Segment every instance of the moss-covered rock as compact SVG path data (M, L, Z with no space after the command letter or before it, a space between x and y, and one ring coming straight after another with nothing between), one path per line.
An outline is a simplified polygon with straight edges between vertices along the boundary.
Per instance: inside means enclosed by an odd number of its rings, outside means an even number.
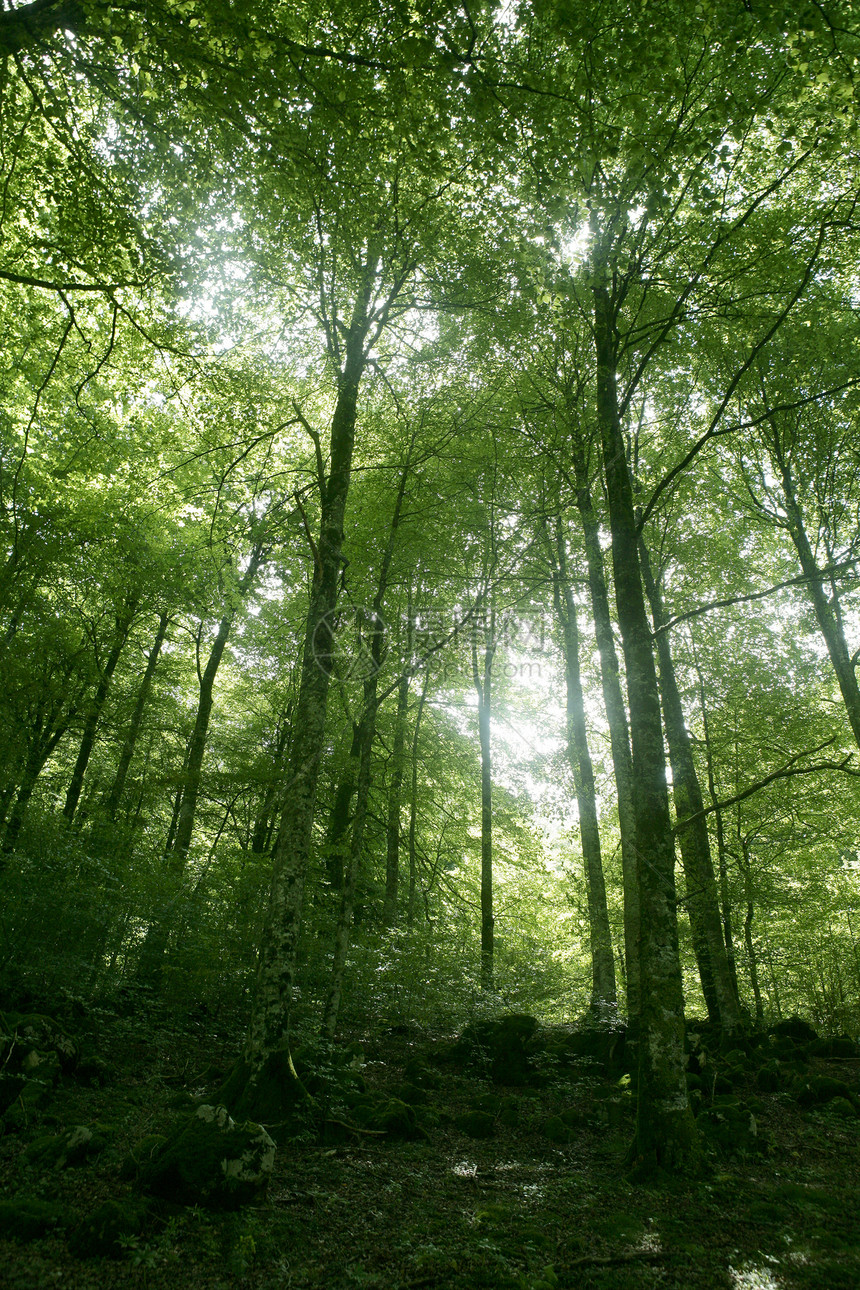
M199 1107L178 1132L169 1138L148 1163L140 1167L139 1184L151 1194L184 1205L203 1205L213 1208L235 1208L256 1199L267 1185L274 1165L275 1143L263 1127L253 1122L236 1124L223 1106L204 1105Z
M25 1150L24 1156L28 1163L35 1166L60 1169L80 1163L104 1150L108 1142L108 1134L102 1126L91 1127L83 1125L77 1125L62 1133L42 1136L34 1140Z
M571 1128L560 1115L554 1115L547 1118L541 1127L541 1132L549 1141L560 1145L569 1143L573 1135Z
M3 1114L3 1123L6 1130L12 1132L18 1132L29 1128L42 1110L47 1106L51 1099L53 1091L53 1082L34 1077L23 1079L14 1098L6 1107Z
M824 1104L836 1098L843 1098L853 1106L858 1106L858 1100L850 1089L843 1081L825 1076L814 1076L806 1079L796 1093L797 1102L803 1107L808 1108Z
M37 1199L22 1198L8 1201L0 1201L0 1238L14 1240L23 1243L36 1239L57 1228L66 1226L70 1220L67 1212L60 1204Z
M432 1069L427 1060L423 1056L414 1055L407 1062L404 1069L404 1078L410 1083L420 1088L431 1090L439 1087L441 1081L438 1072Z
M819 1036L813 1027L803 1019L797 1016L793 1016L777 1023L772 1027L769 1033L778 1038L787 1038L791 1040L797 1045L807 1045L819 1041Z
M472 1110L456 1117L455 1125L460 1132L475 1140L486 1139L493 1137L496 1131L496 1124L495 1117L487 1111Z
M63 1071L67 1073L74 1069L79 1053L77 1045L60 1024L50 1017L37 1013L24 1015L16 1020L13 1031L17 1043L23 1050L36 1049L42 1052L51 1052L55 1053Z
M99 1257L122 1258L126 1252L126 1244L142 1231L148 1216L148 1208L145 1202L138 1198L127 1198L121 1200L113 1199L105 1202L79 1222L69 1235L69 1248L75 1257L82 1258Z
M374 1133L383 1134L393 1139L410 1140L426 1139L427 1135L421 1124L415 1107L395 1097L381 1097L370 1094L365 1094L356 1100L351 1109L351 1117L357 1126Z
M781 1069L778 1060L772 1060L760 1068L756 1074L756 1085L763 1092L775 1092L780 1088L782 1081Z
M749 1106L733 1096L716 1096L711 1106L703 1107L697 1119L697 1123L708 1141L726 1154L751 1154L767 1150L767 1138L760 1131L756 1117Z
M819 1040L809 1046L810 1055L826 1060L853 1060L860 1059L860 1045L850 1037L843 1035Z
M500 1124L506 1127L516 1127L520 1121L520 1103L515 1097L507 1097L503 1099L497 1118Z
M166 1136L161 1134L149 1135L140 1141L125 1158L120 1169L120 1177L125 1180L132 1180L137 1179L141 1171L150 1165L168 1140Z

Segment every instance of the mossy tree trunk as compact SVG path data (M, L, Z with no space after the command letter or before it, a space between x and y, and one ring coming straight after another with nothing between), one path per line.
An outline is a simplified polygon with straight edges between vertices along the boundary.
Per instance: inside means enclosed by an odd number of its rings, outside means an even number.
M610 522L617 617L623 645L630 717L640 916L641 1014L637 1094L637 1121L632 1156L647 1167L684 1168L694 1163L699 1153L698 1136L685 1085L684 1010L677 926L673 836L669 809L659 690L639 563L637 529L627 457L618 406L615 338L616 310L598 264L593 288L597 383L597 411Z

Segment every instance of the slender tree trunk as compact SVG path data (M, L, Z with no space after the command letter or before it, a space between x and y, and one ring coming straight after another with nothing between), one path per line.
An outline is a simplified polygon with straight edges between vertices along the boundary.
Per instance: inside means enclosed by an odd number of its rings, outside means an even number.
M739 999L739 992L733 934L731 897L728 879L728 856L725 838L725 829L722 810L719 805L716 782L704 678L697 660L693 657L699 683L700 706L702 715L704 742L709 794L715 820L718 854L718 867L723 936L729 969L735 996Z
M155 672L170 621L167 613L162 613L159 618L155 639L149 652L146 669L140 685L134 710L127 730L114 779L104 799L104 812L107 819L114 822L135 751L144 713L152 687Z
M398 697L394 743L392 751L392 767L387 808L386 885L383 912L383 926L394 927L397 921L399 878L400 837L401 833L400 819L403 772L403 754L410 679L410 674L406 673L401 678L398 688Z
M180 874L186 863L192 840L209 726L214 700L214 687L216 678L236 615L236 605L232 605L222 617L204 671L200 673L198 664L199 691L197 712L189 746L183 780L183 789L172 853L172 870ZM241 600L248 594L264 558L264 547L259 541L253 551L247 568L238 585L238 596Z
M121 617L117 617L114 640L102 671L92 700L88 707L81 744L67 792L63 812L64 817L71 824L74 819L82 790L84 778L94 746L98 724L107 699L113 674L127 640L138 602L136 595L129 601Z
M272 818L277 802L277 788L290 733L291 704L280 721L277 731L275 747L271 769L271 779L266 788L261 806L254 823L250 849L252 854L263 854L267 851L272 831Z
M371 781L372 750L376 721L375 691L360 723L359 748L359 769L356 786L356 803L347 861L344 870L340 909L335 938L330 988L325 1007L321 1032L322 1037L329 1041L333 1040L336 1032L355 905L355 896L360 866Z
M576 500L582 526L591 603L600 663L602 692L609 730L618 808L624 895L624 939L628 1041L634 1051L639 1026L640 1002L638 855L636 844L633 796L633 770L626 710L622 690L601 546L599 524L590 492L586 459L579 443L573 443L573 458L577 492Z
M417 849L416 844L418 805L418 750L420 727L429 684L429 667L425 672L413 732L411 752L411 787L408 844L409 879L407 909L407 925L411 927L414 921L417 874Z
M780 472L790 535L797 551L815 616L826 645L856 742L860 747L860 689L854 665L845 639L844 628L834 587L834 603L830 601L824 586L824 576L819 569L805 528L801 506L797 496L790 466L781 453L775 453L776 463Z
M601 438L610 522L617 613L624 651L630 719L640 914L641 1013L636 1134L632 1154L648 1166L685 1167L698 1155L698 1136L687 1094L685 1075L683 992L677 930L673 835L669 810L659 692L638 558L638 541L629 472L617 401L613 310L606 286L597 282L594 287L597 372L597 417Z
M279 1119L296 1080L288 1049L288 1030L305 878L310 854L316 792L325 738L327 702L334 647L333 614L337 601L341 576L345 513L351 474L359 385L366 363L365 344L370 324L368 312L378 265L377 251L368 250L364 276L345 341L345 356L331 428L330 465L327 480L321 482L321 513L318 545L314 549L314 576L305 631L302 667L278 839L275 846L265 928L260 952L256 994L242 1061L229 1093L236 1108L265 1120Z
M491 608L489 624L485 626L485 636L482 665L479 666L477 640L473 637L472 646L473 681L478 699L478 719L481 762L481 938L480 978L482 991L491 991L494 986L493 852L492 845L492 760L491 737L492 693L492 666L496 646L495 635L495 609Z
M32 795L40 773L70 725L76 714L78 708L74 707L66 713L60 724L49 733L44 729L36 734L30 748L24 769L4 835L2 853L11 853L15 848Z
M349 853L348 838L352 801L355 794L360 764L361 742L361 722L353 722L351 744L346 766L337 784L329 818L328 833L324 853L329 882L334 890L338 891L343 888L345 871Z
M588 745L579 657L579 637L576 606L567 574L567 553L560 520L556 517L555 552L550 548L553 577L553 593L556 615L562 630L563 651L565 666L567 725L567 752L576 791L589 914L592 985L590 1011L598 1021L606 1022L614 1018L617 1001L614 961L602 861L593 767Z
M645 543L640 541L640 554L642 574L651 609L656 638L663 714L672 771L673 793L678 824L678 839L686 881L686 894L694 947L704 996L710 1019L719 1023L727 1035L742 1028L739 1002L733 983L721 927L719 901L703 798L677 682L660 589L652 572L649 553Z

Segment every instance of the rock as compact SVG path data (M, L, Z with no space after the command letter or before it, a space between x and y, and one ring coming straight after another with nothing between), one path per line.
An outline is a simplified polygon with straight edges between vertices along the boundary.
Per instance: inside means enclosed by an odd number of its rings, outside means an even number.
M486 1139L495 1136L495 1117L487 1111L473 1110L456 1117L455 1122L456 1128L467 1136L475 1140Z
M589 1061L596 1064L604 1073L617 1072L624 1068L625 1058L625 1031L620 1029L587 1028L573 1033L566 1040L567 1055L579 1061Z
M38 1238L55 1228L67 1225L68 1219L66 1212L61 1206L53 1202L27 1198L0 1202L0 1237L14 1240L24 1243Z
M547 1118L544 1122L541 1129L542 1134L552 1142L558 1144L568 1144L572 1137L571 1129L558 1114Z
M836 1098L842 1098L854 1106L858 1100L843 1081L824 1076L814 1076L805 1080L796 1095L798 1103L805 1108L822 1105Z
M469 1023L449 1054L450 1060L464 1062L489 1062L491 1076L495 1083L517 1086L539 1083L543 1077L534 1064L534 1054L527 1047L538 1028L538 1021L528 1014L512 1014L499 1019Z
M794 1016L779 1022L771 1028L769 1033L779 1038L787 1038L791 1040L797 1045L806 1045L818 1041L819 1037L817 1033L809 1023L798 1016Z
M774 1060L761 1067L756 1075L756 1084L759 1089L764 1092L774 1092L778 1090L782 1081L781 1076L780 1069L778 1061Z
M498 1122L507 1127L515 1127L519 1124L520 1118L520 1105L516 1098L512 1097L507 1097L503 1099L498 1115Z
M3 1122L7 1131L20 1131L29 1127L38 1114L50 1101L54 1085L39 1078L25 1079L14 1100L7 1107L3 1115Z
M168 1141L165 1135L158 1134L145 1136L126 1157L120 1169L120 1177L125 1180L132 1180L137 1179L142 1169L152 1162L161 1149Z
M52 1018L39 1014L29 1014L18 1019L14 1027L14 1033L18 1043L23 1048L34 1048L43 1052L50 1051L56 1054L64 1074L73 1070L78 1058L78 1047L62 1027Z
M811 1055L826 1060L853 1060L860 1059L860 1046L848 1036L840 1036L822 1039L811 1045L809 1050Z
M702 1109L696 1122L704 1132L706 1139L727 1153L750 1154L768 1149L766 1139L759 1131L756 1118L748 1106L732 1096L716 1097L711 1106Z
M69 1248L77 1258L101 1257L120 1258L125 1257L126 1249L123 1243L137 1236L143 1228L148 1216L148 1207L144 1201L130 1198L123 1200L108 1200L81 1221L69 1235Z
M847 1120L857 1118L858 1112L849 1100L841 1096L838 1096L831 1100L828 1106L829 1112Z
M365 1094L353 1104L351 1115L356 1125L375 1133L382 1133L393 1139L409 1140L426 1139L428 1135L419 1123L415 1108L400 1099L392 1097L379 1098L371 1094Z
M440 1077L427 1063L423 1057L413 1056L408 1060L404 1069L405 1079L410 1083L420 1088L430 1090L438 1088L441 1082Z
M63 1133L43 1136L33 1141L25 1150L24 1157L31 1165L61 1169L69 1165L80 1163L103 1150L107 1144L107 1135L103 1129L92 1129L87 1126L79 1125Z
M168 1139L140 1169L140 1184L149 1193L183 1205L203 1205L213 1208L236 1208L257 1198L267 1185L274 1165L276 1145L264 1128L252 1122L234 1123L224 1106L201 1105L178 1132Z

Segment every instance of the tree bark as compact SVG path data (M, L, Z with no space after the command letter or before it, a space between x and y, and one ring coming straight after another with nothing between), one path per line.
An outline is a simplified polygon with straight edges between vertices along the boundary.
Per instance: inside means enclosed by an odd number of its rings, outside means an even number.
M790 465L779 449L774 452L775 462L780 472L790 535L798 555L815 616L826 645L856 742L860 747L860 690L854 664L846 642L836 589L831 586L833 601L828 597L824 584L824 576L820 571L806 531L802 510L796 491Z
M573 461L577 489L576 500L582 526L591 604L600 663L602 692L609 730L618 809L624 895L624 941L628 1042L635 1047L640 1018L639 907L635 813L633 802L633 772L627 716L622 690L601 546L599 524L592 500L584 451L578 442L573 443Z
M127 640L138 602L138 597L134 596L127 604L122 615L117 617L113 643L100 675L92 700L88 706L81 743L72 776L67 790L63 814L69 825L73 822L82 791L84 778L95 743L97 729L108 695L113 674Z
M734 988L721 927L719 901L703 798L677 681L660 589L653 574L647 545L640 541L640 556L643 579L650 604L656 637L663 716L672 771L672 787L678 824L678 840L686 881L686 895L694 948L709 1019L718 1023L728 1035L742 1028L739 1000Z
M417 874L417 848L416 844L418 805L418 749L420 729L429 683L429 667L425 672L413 731L411 753L411 777L408 846L409 881L407 907L407 925L411 927L414 921Z
M392 752L392 765L387 808L386 841L386 881L383 911L383 925L390 928L396 925L397 919L401 825L400 819L403 772L403 754L409 690L411 677L407 672L401 677L398 689L395 735Z
M617 995L613 953L602 861L593 767L588 743L579 657L579 637L576 606L567 573L567 551L560 520L556 517L555 550L549 549L552 568L554 608L561 629L566 682L567 754L573 776L577 801L589 916L592 985L590 1011L597 1020L605 1023L615 1019Z
M632 744L633 785L640 911L641 1024L640 1028L636 1134L631 1154L645 1165L684 1168L698 1156L698 1136L687 1094L685 1074L683 993L677 929L674 872L674 846L668 800L659 692L639 565L637 532L630 478L618 408L613 306L606 285L597 280L594 286L594 327L597 367L597 411L609 511L617 614L624 652Z
M108 820L114 822L135 750L144 712L149 698L157 665L166 636L170 617L164 612L160 615L155 638L148 656L146 669L139 688L134 710L127 730L114 779L104 798L104 813Z
M480 981L482 991L491 991L494 986L493 850L492 843L492 759L491 736L492 694L492 668L496 645L495 636L495 610L492 606L489 621L485 626L483 657L481 667L478 658L477 639L473 635L472 648L473 681L478 699L478 721L481 764L481 880L480 887L481 921Z
M272 1121L281 1115L290 1093L283 1087L283 1069L295 1076L288 1055L288 1030L305 879L310 854L316 793L324 743L328 692L333 659L334 635L333 613L337 602L341 574L345 511L350 485L359 385L367 360L365 344L370 326L369 308L378 266L378 252L368 249L364 273L345 340L345 355L331 427L329 474L321 486L321 512L318 544L314 550L314 575L305 632L302 667L278 837L275 847L266 919L260 953L255 998L242 1061L236 1072L230 1096L236 1108Z
M198 704L183 776L182 794L172 852L171 868L177 875L184 869L192 841L210 719L214 702L214 685L239 605L232 603L222 617L203 673L198 670L199 687ZM264 558L264 546L259 540L253 549L248 567L238 583L237 594L241 600L249 593Z

